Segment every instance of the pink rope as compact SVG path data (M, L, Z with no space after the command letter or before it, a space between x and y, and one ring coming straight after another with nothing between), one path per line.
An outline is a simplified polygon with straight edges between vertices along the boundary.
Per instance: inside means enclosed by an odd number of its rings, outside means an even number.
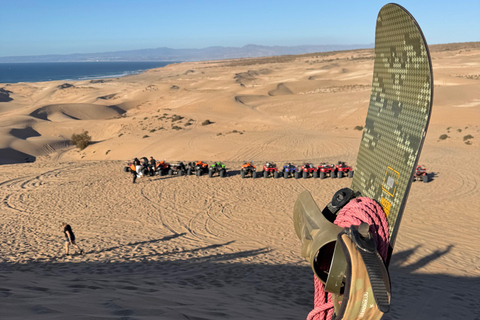
M388 239L388 223L385 214L379 204L370 198L362 197L352 200L340 210L334 223L339 226L344 228L353 225L360 225L363 221L370 225L369 231L375 238L377 245L377 250L385 261L387 257L389 244ZM323 283L314 276L315 295L314 302L314 309L307 315L307 320L331 320L334 313L334 308L331 294L326 292Z

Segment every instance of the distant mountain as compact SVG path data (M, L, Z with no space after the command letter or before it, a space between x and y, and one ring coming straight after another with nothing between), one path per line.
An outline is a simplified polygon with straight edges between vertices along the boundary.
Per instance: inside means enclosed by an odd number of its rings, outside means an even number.
M308 53L369 48L373 48L373 44L367 45L314 45L292 46L271 46L249 45L241 47L223 47L219 46L200 49L173 49L165 47L159 48L124 51L94 53L55 55L21 56L0 57L0 63L37 62L75 62L100 61L104 62L111 61L197 61L260 57L284 55L294 55Z

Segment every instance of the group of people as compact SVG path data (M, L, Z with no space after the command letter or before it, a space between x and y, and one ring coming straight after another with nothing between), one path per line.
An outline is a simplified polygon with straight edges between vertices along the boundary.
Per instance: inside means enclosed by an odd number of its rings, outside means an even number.
M131 171L133 178L133 183L135 183L137 178L145 173L154 173L156 169L157 163L157 161L151 156L149 161L146 157L140 158L143 160L141 161L137 158L136 157L133 161L133 165L135 166L135 170L131 170Z

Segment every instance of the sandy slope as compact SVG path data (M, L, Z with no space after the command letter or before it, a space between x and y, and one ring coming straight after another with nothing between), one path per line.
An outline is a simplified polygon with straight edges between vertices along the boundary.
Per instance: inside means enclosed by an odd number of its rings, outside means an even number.
M369 98L373 63L371 50L274 58L176 64L135 76L99 81L71 82L72 86L62 86L63 82L26 83L0 86L10 91L12 101L0 103L0 218L0 319L64 319L67 315L74 319L303 319L314 304L312 273L301 257L292 222L292 207L299 192L309 189L319 204L326 203L336 189L350 185L350 180L241 179L237 171L242 160L269 161L346 161L354 165L361 131L353 129L363 124ZM414 183L392 260L393 310L383 319L475 319L479 318L480 250L478 218L480 138L480 48L473 44L432 47L435 76L435 96L432 120L420 162L432 172L433 182ZM142 178L133 186L130 175L122 172L123 160L144 155L170 160L223 160L231 170L228 178L167 177ZM58 230L60 221L69 221L87 255L62 258L62 235ZM67 145L70 135L87 129L96 142L81 152ZM214 123L202 126L207 118Z

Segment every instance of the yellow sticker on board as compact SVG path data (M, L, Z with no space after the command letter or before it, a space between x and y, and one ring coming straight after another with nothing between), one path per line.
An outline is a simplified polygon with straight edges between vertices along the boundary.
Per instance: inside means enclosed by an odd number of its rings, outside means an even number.
M391 196L394 197L397 186L398 181L400 174L396 171L390 167L388 167L385 176L382 186L382 189L386 192Z
M388 217L391 206L391 203L389 201L382 197L380 201L380 204L383 210L386 215L387 219Z

